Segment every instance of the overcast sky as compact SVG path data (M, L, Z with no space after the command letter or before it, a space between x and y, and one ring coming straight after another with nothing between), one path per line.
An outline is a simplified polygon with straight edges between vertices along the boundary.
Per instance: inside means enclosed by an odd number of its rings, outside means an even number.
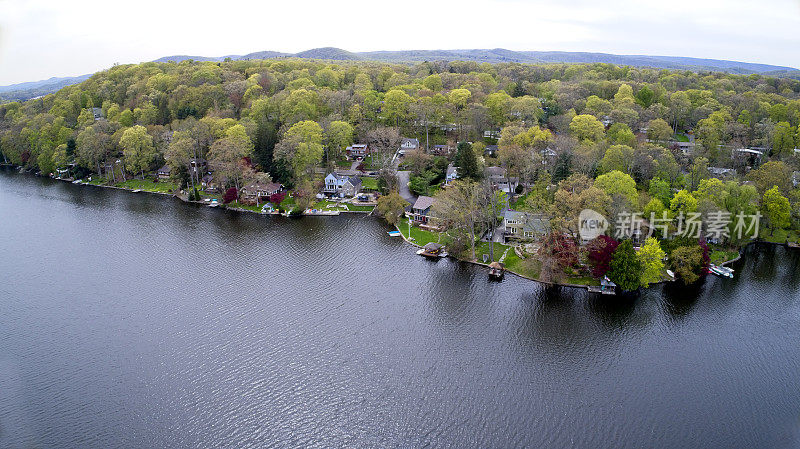
M111 0L0 0L0 85L90 73L121 63L135 63L178 54L217 56L267 50L295 52L317 47L333 46L352 51L428 49L502 48L514 50L556 50L701 57L773 64L800 68L800 0L658 0L578 0L567 2L529 0L407 0L401 3L370 0L201 1L140 0L122 3Z

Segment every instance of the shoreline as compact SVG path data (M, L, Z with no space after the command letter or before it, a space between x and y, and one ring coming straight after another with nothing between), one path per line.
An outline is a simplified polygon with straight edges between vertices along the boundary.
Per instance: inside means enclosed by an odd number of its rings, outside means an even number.
M67 179L47 176L41 176L54 180L77 185L105 188L127 191L133 193L146 193L177 198L184 203L239 212L251 213L257 215L278 215L286 217L291 217L290 213L266 212L260 212L238 207L230 207L220 203L214 206L203 201L190 201L175 193L160 192L142 189L134 189L123 187L85 182L76 183ZM585 284L579 284L543 281L511 270L507 268L504 271L520 278L550 287L554 286L587 289L592 286ZM766 241L762 239L749 241L745 244L737 248L737 257L717 264L723 266L737 262L741 259L743 250L749 245L755 243L766 243L774 245L787 246L786 244ZM375 205L372 210L337 210L338 214L308 214L304 213L297 215L298 217L311 216L336 216L342 213L364 214L372 215ZM459 262L466 263L488 268L490 266L476 260L465 260L450 254L446 257L451 258ZM406 243L418 248L422 248L422 246L410 240L404 236L398 225L393 226ZM650 285L662 284L670 282L676 282L677 278L672 279L664 279ZM12 165L2 165L2 167L17 168ZM512 246L514 250L516 253L516 247Z

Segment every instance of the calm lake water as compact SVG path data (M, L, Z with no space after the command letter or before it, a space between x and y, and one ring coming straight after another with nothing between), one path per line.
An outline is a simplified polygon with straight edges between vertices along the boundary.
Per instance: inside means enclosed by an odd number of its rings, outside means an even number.
M712 278L690 289L673 285L655 288L635 298L602 298L574 288L549 288L508 275L502 283L490 282L484 269L450 260L427 262L401 241L388 237L382 221L361 215L289 219L230 212L184 204L173 198L62 183L6 170L0 178L0 447L433 447L748 447L798 447L800 443L800 280L797 252L770 246L749 246L733 280Z

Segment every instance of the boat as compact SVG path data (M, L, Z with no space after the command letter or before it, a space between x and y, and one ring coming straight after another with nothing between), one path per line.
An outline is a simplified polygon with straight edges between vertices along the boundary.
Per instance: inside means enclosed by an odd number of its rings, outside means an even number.
M141 189L137 189L133 190L133 193L138 193L142 191Z
M490 279L502 280L504 276L505 269L503 264L499 262L492 262L489 266L490 270L489 271L489 275Z
M671 277L674 281L675 277L675 273L672 271L668 269L666 271L667 275Z
M391 237L400 237L402 234L398 231L390 231L386 233Z
M430 242L421 249L416 252L416 254L429 258L439 259L438 258L446 257L447 253L444 251L444 247L440 244L435 242Z
M719 276L723 276L733 278L733 269L727 267L714 265L715 264L709 264L709 270L710 272Z

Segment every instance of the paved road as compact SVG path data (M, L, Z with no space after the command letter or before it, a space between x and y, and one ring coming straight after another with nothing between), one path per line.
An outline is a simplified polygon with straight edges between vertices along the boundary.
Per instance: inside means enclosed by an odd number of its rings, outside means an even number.
M410 181L410 171L397 171L397 175L399 186L399 192L402 197L408 201L413 205L417 198L415 195L413 195L409 189L408 185Z

